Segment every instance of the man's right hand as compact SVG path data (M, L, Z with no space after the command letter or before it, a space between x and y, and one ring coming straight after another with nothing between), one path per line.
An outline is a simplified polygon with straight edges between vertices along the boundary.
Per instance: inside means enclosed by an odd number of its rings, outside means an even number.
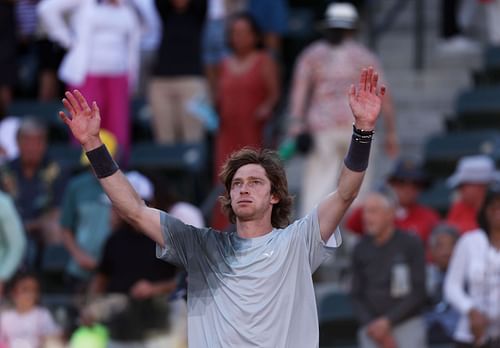
M62 111L60 111L59 115L63 121L70 129L73 135L80 143L86 151L89 151L103 145L99 137L100 125L101 120L99 110L96 102L92 102L92 108L88 105L87 101L78 90L74 90L73 93L69 91L65 93L66 98L63 98L62 102L69 113L69 116Z

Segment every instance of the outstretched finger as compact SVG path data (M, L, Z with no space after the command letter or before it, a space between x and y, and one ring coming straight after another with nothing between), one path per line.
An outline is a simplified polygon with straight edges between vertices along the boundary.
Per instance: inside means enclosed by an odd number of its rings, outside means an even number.
M359 88L360 90L364 90L365 89L367 74L367 69L365 68L363 68L360 77L360 83Z
M63 111L59 111L59 116L62 121L67 125L69 126L71 121Z
M367 71L366 80L364 88L365 91L371 91L371 85L373 72L373 68L371 67L369 67Z
M372 76L371 83L371 85L370 92L377 91L378 77L378 73L376 72L374 72Z
M74 94L75 94L82 108L85 113L89 113L91 110L85 98L81 93L79 90L74 90Z
M73 109L75 115L81 111L81 107L78 101L75 97L71 92L68 91L64 93L67 99L71 105Z
M70 114L71 118L74 118L75 114L76 114L74 109L71 103L65 98L63 98L62 102L65 108L67 109Z
M92 115L95 116L100 115L99 109L97 104L94 100L93 102L92 105Z

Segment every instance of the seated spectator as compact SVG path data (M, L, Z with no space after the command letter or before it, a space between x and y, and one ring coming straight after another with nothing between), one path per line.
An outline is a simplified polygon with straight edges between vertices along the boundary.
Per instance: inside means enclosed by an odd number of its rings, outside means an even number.
M133 228L112 209L111 217L113 229L113 233L106 242L102 257L90 287L91 295L106 294L123 294L128 296L122 308L116 309L106 309L106 307L113 307L120 306L120 297L112 296L106 296L107 300L101 300L93 305L98 307L100 311L93 309L92 313L98 315L110 328L110 339L115 342L113 347L119 343L129 343L134 342L138 344L147 340L152 330L158 329L163 330L167 324L166 299L176 286L175 276L177 267L165 263L155 257L155 242ZM154 188L149 179L137 172L128 172L126 176L138 195L147 203L151 202L154 196ZM103 319L102 312L110 313ZM133 255L133 257L123 257L123 255ZM144 313L148 313L148 317L143 317Z
M453 334L459 317L458 312L444 300L443 291L444 281L454 246L459 235L458 230L452 226L445 224L440 224L435 227L432 232L429 239L429 246L432 262L427 265L427 290L429 307L425 314L429 343L448 343L452 341Z
M87 171L71 179L64 194L60 223L63 231L63 242L70 255L70 259L66 267L67 291L84 291L92 273L96 268L104 244L110 233L110 206L100 184L89 167ZM117 141L113 134L105 130L101 130L100 136L112 156L117 156L118 150ZM89 163L86 156L82 153L81 162L88 166Z
M479 228L461 236L454 250L445 280L444 290L446 299L460 314L458 325L454 333L454 338L457 342L457 347L461 348L474 347L486 348L491 347L500 347L500 248L500 188L498 184L493 184L489 189L478 213L478 222Z
M58 221L60 203L65 186L66 176L58 163L49 158L47 152L47 129L45 125L36 119L26 118L21 121L17 134L19 153L18 157L6 163L0 170L0 188L9 194L13 199L23 222L28 237L27 266L32 269L38 266L42 257L44 245L57 243L61 240L61 236Z
M461 158L453 175L448 178L447 184L457 192L457 199L454 201L449 209L446 222L457 227L461 234L478 228L477 213L483 202L488 186L491 182L499 177L499 173L495 171L495 165L493 161L490 157L483 155L469 156Z
M393 170L389 175L387 182L397 196L398 206L395 216L395 225L398 229L416 234L425 244L431 231L440 220L438 213L431 209L418 203L419 195L429 182L428 177L419 164L413 161L401 159L396 164ZM358 234L364 234L362 217L363 213L363 208L362 206L355 209L348 218L345 226L351 231Z
M26 243L26 239L21 220L10 197L4 193L0 191L0 301L3 297L5 284L15 272L18 268L25 252Z
M353 253L352 295L354 308L361 327L358 334L358 345L363 348L372 347L388 347L422 348L426 347L425 325L421 317L421 313L425 300L425 265L424 250L422 244L418 238L409 234L400 232L394 225L394 218L397 206L397 198L388 188L368 194L364 203L363 220L367 234L357 245Z
M13 279L11 295L13 304L13 308L0 313L0 338L4 340L7 347L17 348L22 347L36 348L49 346L48 342L52 342L52 347L60 347L62 332L60 328L55 322L50 312L45 308L38 305L40 294L40 286L38 280L33 274L25 273L20 273Z

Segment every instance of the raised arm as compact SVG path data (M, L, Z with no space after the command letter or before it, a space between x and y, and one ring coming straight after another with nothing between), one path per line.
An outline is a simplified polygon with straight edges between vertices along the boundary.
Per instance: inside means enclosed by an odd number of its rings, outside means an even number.
M337 227L345 213L357 195L361 186L368 161L372 135L377 120L379 116L383 97L385 93L385 87L378 88L378 73L372 67L362 70L358 88L352 85L349 91L349 102L354 118L354 131L349 151L346 158L339 178L337 190L326 197L319 205L318 212L320 228L322 239L326 242L330 237Z
M67 91L63 103L70 116L61 111L59 116L70 129L75 138L79 141L88 156L93 156L97 161L91 161L94 171L100 182L104 190L121 216L137 229L143 232L154 241L163 246L165 244L162 236L160 222L160 211L152 208L147 207L143 200L139 197L122 172L115 167L109 165L110 163L115 164L105 155L109 155L102 142L99 136L100 126L100 113L97 105L94 101L91 108L85 99L79 91L76 90L72 93Z

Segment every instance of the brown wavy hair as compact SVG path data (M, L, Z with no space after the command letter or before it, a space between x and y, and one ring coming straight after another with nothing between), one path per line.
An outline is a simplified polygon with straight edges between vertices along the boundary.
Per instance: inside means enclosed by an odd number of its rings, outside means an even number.
M258 150L246 147L231 154L223 166L219 175L219 179L225 187L225 191L223 195L219 197L223 211L228 217L231 223L236 223L236 216L231 206L231 200L230 195L232 180L237 170L241 167L248 164L257 164L263 167L267 176L271 183L271 193L280 201L273 205L271 219L271 223L274 228L282 228L287 226L290 222L290 216L292 207L293 199L288 190L287 178L281 160L276 152L268 149Z

